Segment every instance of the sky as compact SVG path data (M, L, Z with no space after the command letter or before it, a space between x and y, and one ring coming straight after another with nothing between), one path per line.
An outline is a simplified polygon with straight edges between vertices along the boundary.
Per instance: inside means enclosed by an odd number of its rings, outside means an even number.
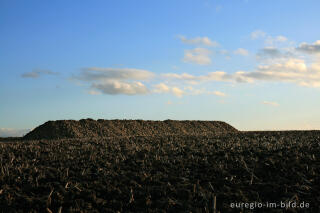
M101 119L188 120L219 120L227 122L239 130L283 130L320 129L320 40L319 13L320 1L316 0L140 0L94 0L90 1L78 0L58 0L54 1L42 0L0 0L0 137L19 136L49 120L72 119L77 120L85 118Z

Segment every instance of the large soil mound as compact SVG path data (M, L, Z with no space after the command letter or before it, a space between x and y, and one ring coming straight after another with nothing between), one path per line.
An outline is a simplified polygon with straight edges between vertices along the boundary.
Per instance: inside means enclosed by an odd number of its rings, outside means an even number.
M79 121L68 120L49 121L38 127L24 136L24 139L29 139L33 140L42 139L51 139L74 138L99 137L131 136L143 136L166 135L201 135L232 132L238 132L235 128L224 122L220 121L177 121L173 120L157 121L131 120L103 120L83 119Z

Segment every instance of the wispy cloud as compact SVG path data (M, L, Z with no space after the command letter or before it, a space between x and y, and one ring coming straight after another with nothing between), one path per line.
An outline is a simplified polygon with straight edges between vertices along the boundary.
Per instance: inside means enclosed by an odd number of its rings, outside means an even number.
M102 93L96 90L92 89L88 91L88 94L93 95L99 95Z
M172 89L172 93L176 96L178 97L182 97L183 96L185 92L181 89L177 87L173 87Z
M90 68L84 68L79 75L73 76L73 78L84 81L98 81L114 79L115 80L147 80L153 78L155 74L147 70L130 68L106 68L92 67Z
M277 43L282 43L288 41L288 40L285 36L279 35L281 36L274 36L276 37L268 36L267 37L265 40L265 43L268 45L275 45Z
M26 72L22 74L21 75L22 78L31 78L35 79L38 78L43 75L57 75L60 73L49 71L51 70L44 70L36 69L30 72Z
M282 35L274 36L269 35L265 32L261 30L256 30L251 33L251 38L252 40L263 39L266 45L271 46L273 46L279 43L287 42L288 40L288 38Z
M252 32L251 35L251 39L255 40L258 39L263 38L267 35L266 34L264 31L260 30L256 30Z
M226 94L220 91L207 91L207 90L203 88L199 89L200 88L195 88L189 85L190 86L185 86L182 88L180 88L176 86L169 86L163 83L159 83L161 84L154 85L154 89L153 92L156 93L171 93L176 96L179 97L181 97L185 95L213 95L223 97L227 96L226 95Z
M186 73L181 74L171 73L163 74L163 77L167 78L169 80L178 80L185 81L188 83L193 84L197 84L205 82L215 81L222 82L252 82L252 79L245 76L245 72L241 71L231 74L229 74L223 71L216 71L214 72L209 72L208 74L204 75L199 75L197 76Z
M208 94L212 94L217 96L224 97L226 96L226 94L220 91L211 91L213 92L208 92Z
M154 84L154 88L153 92L156 93L171 93L176 96L178 97L182 97L185 93L185 91L181 89L176 86L169 86L164 83L160 83L155 85Z
M234 54L239 55L245 56L249 55L249 51L243 48L239 48L233 52Z
M275 58L281 56L282 56L282 54L280 50L278 48L274 47L265 47L261 49L260 49L258 53L257 52L257 57L260 58Z
M219 46L219 43L217 41L213 41L211 40L207 37L197 37L188 39L184 36L179 36L179 38L183 43L191 45L201 45L214 47Z
M271 106L276 107L280 105L276 102L268 101L263 101L262 104Z
M194 48L196 49L189 50L185 50L183 61L185 62L198 64L199 65L207 65L211 64L211 59L209 55L211 54L211 51L207 50L209 49L201 48Z
M155 85L154 86L154 90L152 90L156 93L166 93L170 92L170 87L164 83L160 83Z

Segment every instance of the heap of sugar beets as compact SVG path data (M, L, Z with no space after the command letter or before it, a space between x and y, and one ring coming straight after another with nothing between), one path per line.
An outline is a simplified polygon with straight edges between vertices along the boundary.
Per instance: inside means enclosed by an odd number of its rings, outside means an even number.
M238 132L235 128L224 122L220 121L185 121L167 120L163 121L133 120L103 120L83 119L79 121L71 120L48 121L36 128L25 136L24 139L32 140L43 139L52 139L75 138L86 138L107 137L130 136L140 136L173 135L199 135L214 134L232 132Z

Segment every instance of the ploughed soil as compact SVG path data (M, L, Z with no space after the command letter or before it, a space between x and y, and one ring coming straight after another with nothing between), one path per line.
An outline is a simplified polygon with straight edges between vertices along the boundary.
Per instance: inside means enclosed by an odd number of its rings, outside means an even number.
M298 212L319 212L320 196L320 131L246 132L233 131L228 133L199 135L169 135L106 137L99 137L50 140L45 139L33 140L18 139L0 143L0 212L157 212ZM271 203L290 202L300 206L309 204L308 208L260 208L252 206L247 208L242 203L242 208L232 208L232 203L253 202Z
M232 132L238 132L235 128L224 122L220 121L185 121L167 120L163 121L133 120L103 120L83 119L79 121L69 120L48 121L36 128L25 136L24 139L32 140L41 139L51 139L74 138L83 138L108 137L131 136L177 135L202 135Z

